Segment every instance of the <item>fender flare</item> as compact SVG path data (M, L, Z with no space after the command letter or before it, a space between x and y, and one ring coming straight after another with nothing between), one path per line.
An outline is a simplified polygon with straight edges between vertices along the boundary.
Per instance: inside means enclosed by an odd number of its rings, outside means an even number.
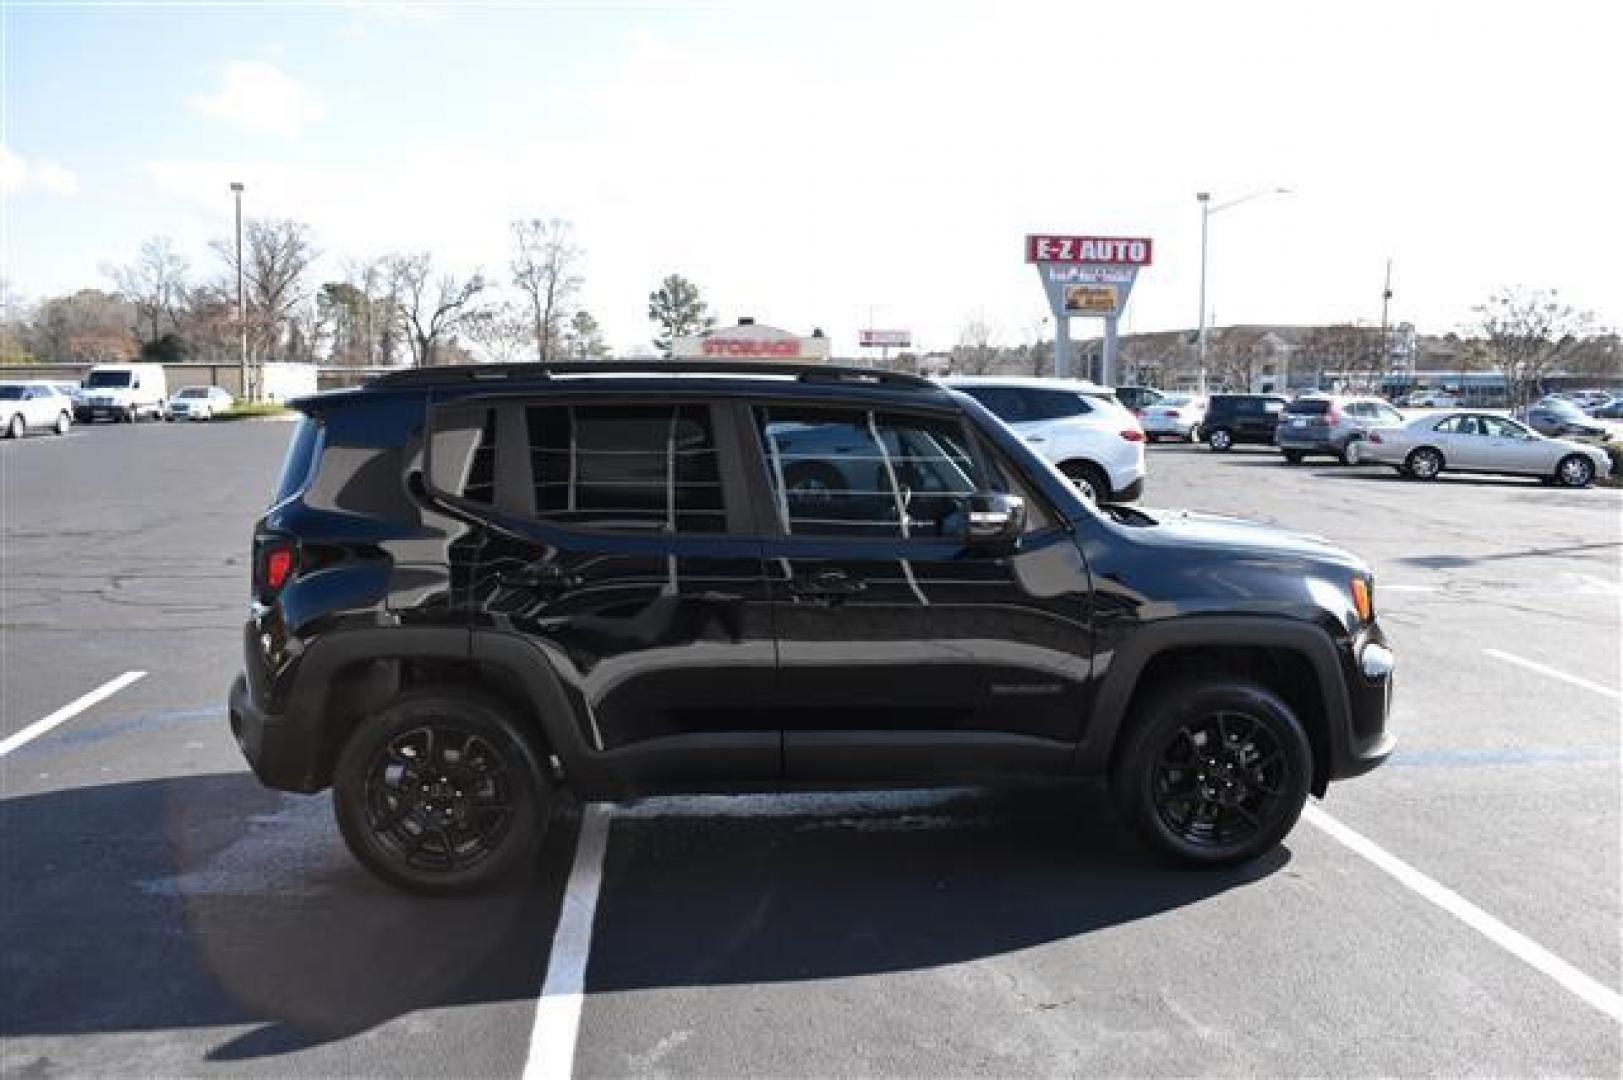
M1323 742L1329 760L1315 762L1316 782L1342 772L1342 764L1352 757L1351 705L1338 647L1323 627L1294 617L1264 616L1188 616L1139 627L1118 647L1100 681L1085 734L1076 751L1076 771L1085 774L1107 774L1120 735L1130 719L1127 712L1144 670L1157 656L1174 649L1208 647L1258 647L1288 651L1301 655L1310 665L1318 685L1323 722Z

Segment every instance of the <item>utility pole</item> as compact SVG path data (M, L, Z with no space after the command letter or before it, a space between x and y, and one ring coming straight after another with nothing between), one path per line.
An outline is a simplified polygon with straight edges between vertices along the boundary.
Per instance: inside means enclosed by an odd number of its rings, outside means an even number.
M1390 351L1388 343L1388 321L1389 303L1393 295L1391 281L1392 259L1387 257L1385 267L1385 277L1383 286L1380 331L1380 355L1379 362L1380 374L1384 379L1390 360Z
M251 401L255 399L250 387L245 304L243 249L242 204L243 183L231 182L230 188L234 195L235 205L235 238L237 289L237 316L239 336L240 389L244 400Z

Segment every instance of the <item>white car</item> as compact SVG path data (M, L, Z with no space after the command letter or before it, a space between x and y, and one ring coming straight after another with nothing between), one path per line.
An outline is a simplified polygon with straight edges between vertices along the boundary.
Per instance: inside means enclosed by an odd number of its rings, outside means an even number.
M1147 439L1152 442L1162 438L1176 438L1199 442L1200 429L1206 413L1206 400L1193 394L1173 393L1152 404L1145 406L1138 415Z
M1085 497L1096 501L1115 502L1135 499L1141 494L1146 474L1145 457L1145 433L1138 419L1106 388L1085 381L1036 378L961 377L942 380L946 386L969 395L1004 422L1076 484Z
M1509 418L1470 411L1452 411L1418 418L1401 427L1369 430L1361 456L1362 461L1389 465L1411 479L1433 480L1444 471L1534 476L1545 481L1571 487L1586 487L1594 478L1608 476L1612 467L1606 452L1591 445L1546 437Z
M1437 390L1435 391L1417 391L1412 393L1405 399L1406 407L1427 408L1451 408L1456 407L1461 403L1458 395L1445 391Z
M9 438L20 439L30 430L52 431L60 435L65 434L71 429L74 408L72 399L60 391L54 384L44 381L13 381L0 383L0 433Z
M234 403L234 398L227 391L215 386L192 385L180 388L168 401L168 415L172 419L209 420L221 413L229 411Z

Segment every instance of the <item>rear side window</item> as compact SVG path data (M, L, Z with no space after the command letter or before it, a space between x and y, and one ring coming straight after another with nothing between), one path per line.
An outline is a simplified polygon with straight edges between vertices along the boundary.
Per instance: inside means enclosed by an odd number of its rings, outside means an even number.
M973 398L1000 419L1007 423L1023 422L1034 418L1027 415L1026 398L1015 388L988 386L965 386L956 388Z
M272 503L279 503L300 492L309 480L317 454L321 426L313 418L306 416L299 420L290 440L282 468L273 496Z
M956 515L963 513L964 497L987 488L960 425L949 421L868 411L774 407L755 410L780 525L787 534L845 537L906 538L950 535Z
M717 451L708 407L691 405L562 405L526 407L524 414L533 477L535 517L569 527L636 532L722 533L727 526Z
M1027 403L1027 419L1032 421L1059 419L1092 413L1093 409L1080 394L1068 391L1031 389L1019 391Z

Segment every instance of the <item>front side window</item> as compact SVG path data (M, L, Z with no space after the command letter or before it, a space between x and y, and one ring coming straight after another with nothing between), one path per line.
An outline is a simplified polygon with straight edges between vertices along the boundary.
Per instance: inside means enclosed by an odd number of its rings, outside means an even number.
M570 527L646 533L722 533L727 527L718 457L708 407L691 405L552 405L526 407L524 416L529 445L535 514L539 519Z
M984 479L969 449L963 428L951 421L866 411L773 407L754 410L780 525L787 534L877 538L937 537L951 534L962 517L966 497L985 488Z

